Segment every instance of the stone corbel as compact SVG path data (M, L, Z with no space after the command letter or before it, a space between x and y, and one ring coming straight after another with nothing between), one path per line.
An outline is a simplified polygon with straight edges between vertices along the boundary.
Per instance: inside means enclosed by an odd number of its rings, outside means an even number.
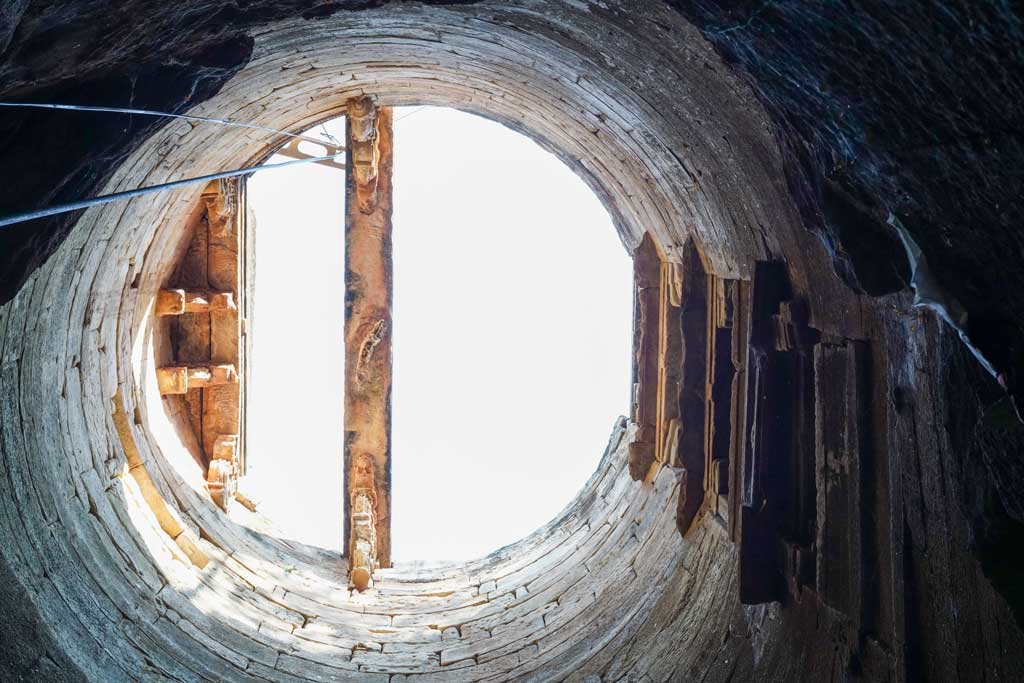
M646 234L641 243L633 252L634 270L634 309L635 313L633 350L634 380L631 416L637 427L634 439L629 445L629 469L631 477L639 482L645 480L656 460L658 433L657 424L659 377L659 357L661 324L660 305L662 290L662 262L656 246L650 235Z
M158 384L161 395L177 395L186 394L190 389L236 383L238 382L237 372L233 364L212 364L199 366L174 366L158 368L157 373Z
M185 289L164 289L157 294L155 310L157 316L174 316L189 313L205 313L213 311L232 311L237 309L232 292L225 292L190 291Z
M351 496L350 504L351 524L349 551L350 569L350 583L360 592L368 587L374 570L378 567L376 527L377 507L374 460L370 454L362 454L357 459L352 471L353 480L350 488Z
M349 139L352 177L356 187L359 208L364 213L372 213L377 202L378 165L380 156L377 126L377 109L372 99L366 96L348 101L348 115L351 134Z
M211 235L220 236L231 235L234 231L235 218L238 210L238 179L230 178L211 182L203 192L202 198L207 210L207 218Z
M238 459L238 435L231 434L218 437L214 445L213 456L210 462L207 474L207 487L215 503L226 512L237 491Z

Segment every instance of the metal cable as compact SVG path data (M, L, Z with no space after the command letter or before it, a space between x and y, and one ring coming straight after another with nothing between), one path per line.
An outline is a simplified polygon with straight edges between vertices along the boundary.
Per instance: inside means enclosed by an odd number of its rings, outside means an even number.
M267 169L281 168L294 165L335 159L342 154L330 155L239 169L196 177L95 197L89 199L57 205L51 207L0 218L0 228L22 222L132 198L159 191L192 185L198 183L244 175Z
M323 140L305 135L292 133L269 127L216 118L182 114L177 114L141 109L66 104L44 103L34 103L0 102L0 107L48 109L74 111L116 113L173 118L192 121L213 123L274 133L292 138L296 138L320 144L325 144ZM337 145L337 141L328 134L332 144Z

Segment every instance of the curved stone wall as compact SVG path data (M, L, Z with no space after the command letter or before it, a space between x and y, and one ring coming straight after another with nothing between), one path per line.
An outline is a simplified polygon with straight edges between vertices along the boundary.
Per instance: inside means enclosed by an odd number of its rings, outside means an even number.
M349 594L343 559L255 534L227 519L207 500L201 480L188 478L190 459L178 443L157 391L153 367L153 298L179 251L200 191L191 189L92 210L80 220L65 243L4 311L6 388L13 389L3 439L10 472L6 537L18 540L9 558L65 653L86 674L102 680L156 676L221 680L381 680L393 675L442 681L546 679L587 671L648 669L623 654L671 580L690 587L713 571L729 573L710 556L699 570L686 569L684 543L674 526L674 475L666 469L650 484L632 483L625 471L623 428L617 426L609 452L593 480L562 517L533 536L478 562L418 574L386 569L368 594ZM563 16L536 17L527 7L508 9L493 5L465 11L403 7L322 21L281 23L257 34L252 62L195 113L297 130L337 114L350 96L371 92L386 104L445 104L488 115L533 136L582 174L612 211L625 244L632 248L646 229L656 233L668 254L696 231L715 264L725 273L749 272L750 256L732 245L752 242L751 227L785 204L772 177L768 132L727 74L687 68L702 57L699 38L683 52L666 51L655 37L620 36L604 47L603 64L576 54L572 41L593 41L617 28L586 12L566 10ZM243 165L266 153L271 140L249 131L174 122L152 137L116 171L108 192ZM700 111L735 109L746 124L726 133L754 141L741 161L722 155L723 129L701 128ZM649 102L652 76L619 66L642 56L663 78L671 73L680 85L674 97ZM693 544L729 557L722 532L698 529ZM670 677L682 663L661 665Z
M815 327L834 340L869 340L872 346L878 466L899 496L874 500L874 515L892 520L888 582L907 591L885 595L889 633L850 633L847 620L807 593L802 601L746 608L738 603L735 548L713 517L698 521L683 539L675 527L677 481L670 467L643 484L628 478L623 423L617 425L599 470L563 515L528 538L477 562L421 570L384 570L366 594L349 594L342 558L254 533L223 516L178 461L189 462L158 395L153 367L153 299L183 245L185 226L199 208L199 189L158 194L85 212L56 251L0 310L0 438L5 476L0 481L0 572L8 631L24 637L2 642L5 671L55 680L306 681L632 681L834 679L852 676L907 678L929 668L929 653L985 651L985 676L1008 679L1021 670L1024 639L1009 607L975 559L954 465L963 440L946 427L948 382L980 383L951 333L911 309L907 291L876 299L855 293L835 275L827 246L803 226L787 185L774 130L753 93L681 16L663 4L536 1L432 7L401 3L312 20L256 21L250 62L192 113L297 130L338 114L349 97L369 92L386 105L443 104L487 115L532 136L579 172L606 204L628 249L649 231L669 259L679 259L684 242L693 237L717 276L750 280L756 260L783 260ZM105 193L239 166L260 159L274 141L250 131L174 122L154 131L111 174ZM920 627L924 645L908 645Z

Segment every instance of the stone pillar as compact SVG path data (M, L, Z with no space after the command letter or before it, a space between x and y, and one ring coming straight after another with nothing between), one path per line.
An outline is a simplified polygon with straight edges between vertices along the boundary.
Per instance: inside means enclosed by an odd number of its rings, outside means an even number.
M346 234L345 275L346 296L345 321L345 466L348 477L348 494L345 498L349 556L353 584L360 590L365 589L374 568L390 566L390 430L391 410L392 258L391 225L392 203L392 109L376 107L368 97L350 101L347 120Z

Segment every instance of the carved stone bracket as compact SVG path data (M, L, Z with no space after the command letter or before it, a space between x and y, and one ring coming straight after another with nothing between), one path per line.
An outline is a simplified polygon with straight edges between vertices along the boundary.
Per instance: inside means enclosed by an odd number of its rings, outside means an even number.
M221 435L216 439L212 457L207 475L207 487L215 503L225 510L237 493L238 461L238 435Z
M352 470L353 480L350 485L350 508L351 512L349 552L351 584L358 590L363 592L368 586L374 570L378 567L376 525L377 527L377 499L373 457L368 454L362 454L357 458Z
M348 101L349 151L359 207L363 213L371 213L377 202L378 171L380 156L377 109L372 99L367 96Z
M157 378L161 395L178 395L185 394L192 389L238 383L238 376L234 364L214 364L209 365L161 367L157 369Z
M210 232L215 235L222 235L235 233L235 224L238 213L238 181L235 177L212 182L207 186L202 195L207 212L207 219Z
M227 292L188 291L184 289L165 289L158 292L155 308L156 316L172 316L183 315L187 313L205 313L213 311L231 311L236 310L233 292Z

